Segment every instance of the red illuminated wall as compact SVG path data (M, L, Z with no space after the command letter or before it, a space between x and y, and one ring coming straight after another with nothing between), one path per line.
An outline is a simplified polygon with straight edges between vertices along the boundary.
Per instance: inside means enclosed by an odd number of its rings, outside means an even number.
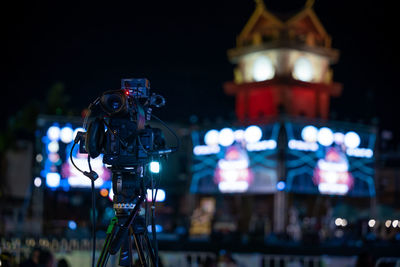
M276 102L278 101L274 88L271 87L267 88L259 88L251 90L246 91L242 91L237 95L236 102L236 112L239 119L241 120L245 118L252 119L257 119L261 117L270 116L276 116L278 113Z
M331 85L301 82L297 81L276 81L272 80L263 84L257 83L251 83L243 84L227 83L224 90L229 94L236 95L236 112L237 116L240 121L251 120L261 120L267 117L272 117L277 116L281 112L294 116L302 116L312 118L318 117L327 119L329 114L329 104L331 95L340 95L341 90L341 86L337 84Z
M315 117L316 115L316 94L315 90L311 90L308 88L298 88L294 87L291 91L291 105L288 111L291 115L302 115L308 117Z

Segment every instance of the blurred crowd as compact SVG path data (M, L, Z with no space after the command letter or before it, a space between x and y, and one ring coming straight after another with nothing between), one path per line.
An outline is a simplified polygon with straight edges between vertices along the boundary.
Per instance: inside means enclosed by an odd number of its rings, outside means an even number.
M2 252L0 256L0 266L3 267L70 267L70 266L67 260L63 258L57 260L54 255L53 252L47 249L39 247L34 247L27 258L23 258L18 262L13 254L9 252Z

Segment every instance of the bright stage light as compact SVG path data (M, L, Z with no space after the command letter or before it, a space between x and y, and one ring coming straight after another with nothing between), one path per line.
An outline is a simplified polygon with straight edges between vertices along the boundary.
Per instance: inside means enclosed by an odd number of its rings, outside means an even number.
M346 133L344 137L344 142L346 146L346 147L351 148L357 148L360 144L361 140L358 134L352 131L347 133Z
M105 188L102 188L100 191L100 195L103 197L107 197L109 195L109 191Z
M51 172L46 175L46 183L48 187L55 188L59 186L60 184L61 177L59 173L58 173Z
M48 151L52 153L54 153L58 152L59 148L59 145L57 141L53 141L49 143L48 146Z
M218 137L219 143L219 144L226 147L226 146L230 146L235 140L234 134L232 129L228 128L223 128L219 133L219 139Z
M318 134L317 138L319 143L324 146L329 146L333 143L334 137L333 139L333 134L332 130L326 127L322 127L318 132Z
M74 230L77 228L77 223L75 221L71 220L68 222L68 225L69 229Z
M158 189L157 192L156 198L156 202L164 202L166 198L166 194L165 190L161 189ZM146 198L148 202L151 202L152 200L152 193L155 194L155 189L152 191L151 189L147 189L147 196Z
M370 219L368 223L368 226L372 228L373 227L375 226L376 222L374 219Z
M40 177L36 177L34 180L34 186L36 187L40 187L42 183L42 179Z
M309 125L305 127L304 127L301 133L301 135L304 141L311 143L315 143L317 140L318 133L318 129L315 126Z
M278 191L283 191L285 189L286 185L284 181L279 181L276 186Z
M55 153L51 152L50 154L49 152L48 159L51 161L49 162L56 163L60 160L60 155L57 153Z
M244 130L240 129L236 130L235 129L234 134L235 140L241 140L245 138L245 134Z
M35 159L36 159L37 162L40 163L43 161L43 157L42 154L37 154Z
M50 128L49 126L47 133L47 137L52 141L57 141L60 137L60 128L57 126L51 126Z
M110 188L108 196L111 201L113 201L113 197L114 195L113 190L114 189Z
M339 132L333 134L334 142L339 145L344 143L344 134Z
M257 151L272 150L276 148L277 146L277 142L274 140L264 140L254 143L249 143L246 145L246 149L249 151Z
M198 145L200 146L195 146L193 149L193 154L197 156L201 155L205 155L216 154L220 152L220 146L218 145L211 146L203 145Z
M247 127L244 133L244 136L247 143L255 143L262 139L262 132L261 128L255 125L253 125L248 127Z
M309 151L317 151L318 149L318 144L316 143L312 143L306 142L299 140L291 139L290 141L289 139L288 146L289 148L294 150Z
M340 218L336 218L335 221L335 225L337 226L341 226L342 224L342 219Z
M74 132L72 128L68 126L66 126L62 128L60 132L60 137L61 141L67 144L71 142L72 142L73 138L73 134Z
M159 233L163 231L163 227L160 225L156 224L155 227L156 232ZM152 227L153 226L149 225L147 227L148 232L152 233L150 232L152 232Z
M207 144L209 146L213 146L218 145L219 139L219 132L217 130L213 129L211 130L210 130L205 134L204 139L205 144Z

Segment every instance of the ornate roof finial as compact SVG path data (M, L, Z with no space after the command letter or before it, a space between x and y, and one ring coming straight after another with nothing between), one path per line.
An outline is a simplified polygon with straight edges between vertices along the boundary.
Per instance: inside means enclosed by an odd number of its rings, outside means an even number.
M305 7L308 8L312 8L315 2L315 0L307 0L305 4Z
M263 0L255 0L256 6L256 8L261 7L263 9L265 9L265 4Z

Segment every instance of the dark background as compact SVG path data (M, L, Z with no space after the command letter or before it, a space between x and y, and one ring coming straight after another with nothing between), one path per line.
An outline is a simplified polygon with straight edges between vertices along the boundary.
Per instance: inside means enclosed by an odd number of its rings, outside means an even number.
M234 110L234 99L224 95L222 84L233 79L233 65L227 60L226 50L235 47L235 40L254 10L255 2L251 0L241 1L114 1L87 3L74 3L67 1L37 2L15 2L8 6L3 6L1 13L2 42L5 46L1 63L3 67L1 82L2 103L0 109L2 116L1 129L7 126L7 119L34 99L45 101L47 91L58 82L63 84L69 107L79 113L103 91L120 87L120 78L133 77L146 77L150 79L153 89L167 98L167 105L158 112L164 119L172 121L188 121L191 115L196 114L199 118L231 117ZM339 63L333 66L334 80L344 84L344 91L341 97L332 101L332 119L370 124L377 120L382 129L390 129L396 137L399 129L397 114L397 98L398 56L396 7L390 2L383 3L376 1L317 1L313 8L333 40L332 46L340 51ZM268 9L277 13L293 12L301 8L305 1L294 1L264 0Z

